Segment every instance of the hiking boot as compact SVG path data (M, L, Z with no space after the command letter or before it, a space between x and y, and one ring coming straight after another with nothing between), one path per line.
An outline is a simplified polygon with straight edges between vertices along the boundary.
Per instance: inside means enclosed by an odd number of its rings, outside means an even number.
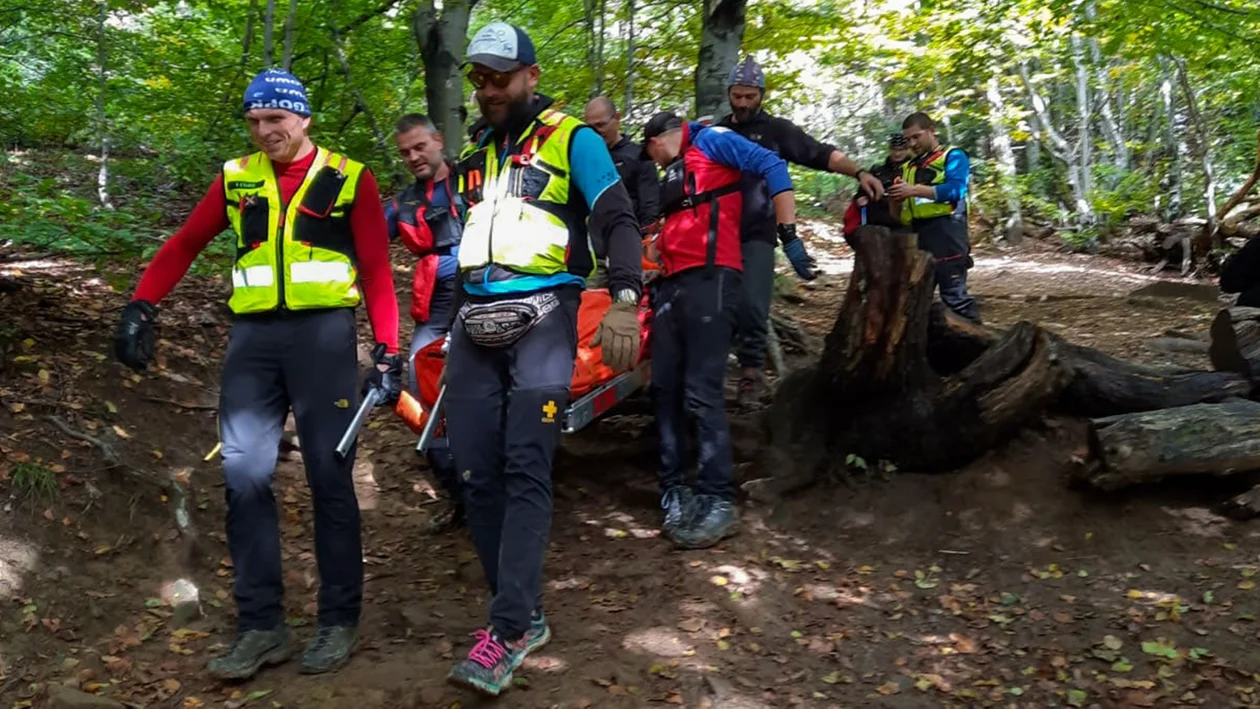
M272 630L251 630L240 633L227 651L209 661L206 670L215 679L234 680L243 680L251 678L263 667L283 663L292 656L292 644L288 626L282 625Z
M733 502L710 495L698 495L695 500L695 509L689 521L674 534L674 541L678 547L688 549L696 549L710 547L724 539L735 534L738 530L738 518Z
M687 485L676 485L667 489L662 497L661 506L664 511L662 525L662 533L669 538L673 539L678 529L687 521L693 505L694 496L692 490Z
M431 514L426 525L429 534L440 534L456 530L464 526L465 522L464 508L462 503L443 496L434 503L434 510Z
M300 672L304 674L318 674L337 670L348 661L357 641L357 626L320 626L315 638L307 647L302 657Z
M447 677L449 683L457 686L470 688L491 696L497 696L512 684L513 674L528 653L528 633L517 641L507 642L501 639L497 631L482 629L475 632L477 641L466 659L456 664Z
M526 646L526 654L532 653L547 644L551 638L551 631L549 626L542 611L537 610L532 613L530 627L525 636Z

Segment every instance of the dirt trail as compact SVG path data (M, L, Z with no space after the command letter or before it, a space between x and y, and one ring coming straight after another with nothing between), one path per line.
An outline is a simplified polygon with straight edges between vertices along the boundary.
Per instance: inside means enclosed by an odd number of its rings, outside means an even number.
M223 495L217 462L202 460L215 444L213 403L227 318L218 301L222 285L196 278L181 286L162 313L162 368L136 381L106 355L120 300L88 272L51 263L0 273L18 285L0 310L9 353L0 376L1 438L0 598L13 600L0 608L0 707L43 706L48 683L60 683L150 707L632 707L1247 706L1259 703L1256 612L1257 525L1232 523L1211 512L1233 482L1209 490L1167 486L1109 498L1068 488L1065 476L1085 444L1081 422L1047 419L961 472L942 476L902 474L825 483L773 507L745 504L743 533L712 550L678 553L656 537L657 503L647 417L617 416L565 440L555 477L556 503L545 600L556 638L520 672L521 684L493 703L446 686L443 676L484 616L486 592L466 533L425 536L429 496L409 432L383 413L363 435L356 476L364 521L368 578L360 650L334 677L304 678L292 662L239 686L217 683L200 672L207 656L231 639L230 569L222 533ZM978 254L973 279L988 321L1000 325L1027 318L1114 353L1154 362L1195 357L1148 349L1145 341L1170 329L1202 334L1214 305L1187 299L1131 299L1126 293L1145 282L1133 266L1098 258L1071 258L1033 250ZM316 582L308 495L297 455L279 465L275 489L283 520L288 619L303 641L313 633ZM189 558L204 614L182 629L161 588L183 574L186 544L174 530L169 502L154 484L105 471L100 449L51 428L48 414L110 445L130 468L159 480L182 470L195 495L189 508L201 541ZM840 272L799 291L804 302L781 309L821 336L829 326L845 284ZM57 491L40 500L16 475L45 470ZM742 472L749 477L774 472L751 469L755 442L740 441ZM837 248L824 265L844 263Z

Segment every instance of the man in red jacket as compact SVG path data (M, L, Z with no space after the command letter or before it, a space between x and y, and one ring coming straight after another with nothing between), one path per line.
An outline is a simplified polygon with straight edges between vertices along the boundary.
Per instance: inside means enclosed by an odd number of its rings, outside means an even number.
M415 325L408 357L410 390L418 399L419 391L414 359L421 349L447 336L455 317L456 277L458 270L458 249L468 205L460 195L457 177L443 156L444 138L430 119L422 114L413 113L402 116L396 123L395 136L399 153L409 171L416 179L385 207L390 238L401 238L403 245L419 257L414 270L410 315ZM462 525L464 514L457 474L449 447L435 442L425 452L426 459L439 488L445 493L441 508L430 517L429 528L436 533Z
M282 663L293 653L285 618L277 508L271 484L284 420L293 408L315 511L315 551L320 576L318 632L302 656L302 672L317 673L336 669L348 659L356 641L362 598L363 576L360 518L352 477L354 449L342 460L333 449L355 414L359 401L355 308L365 295L373 333L382 351L362 388L378 390L381 405L393 405L402 389L402 363L398 353L398 318L383 210L375 180L366 166L313 144L309 136L310 112L303 84L285 71L267 70L257 75L245 93L244 108L250 134L259 151L227 162L184 225L155 255L124 311L115 338L115 355L125 364L141 372L152 356L156 305L173 289L196 257L219 232L233 230L236 254L229 305L234 315L220 382L219 422L227 505L226 531L235 574L238 634L228 650L208 663L209 674L222 679L249 679L264 665Z
M723 385L728 349L739 306L743 265L740 236L742 208L741 179L746 175L765 182L774 209L777 235L786 244L796 239L794 190L784 159L725 127L706 127L697 122L686 123L670 112L653 115L644 128L644 151L666 171L660 193L664 222L656 243L664 273L656 289L652 338L652 383L660 441L663 532L681 548L710 547L737 531L737 516L734 505L732 448L724 406ZM695 420L698 443L697 483L694 497L684 477L689 464L682 457L691 418Z

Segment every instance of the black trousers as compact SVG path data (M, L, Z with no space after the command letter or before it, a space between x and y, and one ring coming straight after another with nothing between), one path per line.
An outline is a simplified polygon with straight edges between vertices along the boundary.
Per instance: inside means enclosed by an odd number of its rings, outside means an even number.
M493 597L489 621L505 640L517 640L528 630L532 611L540 609L542 568L552 517L551 467L560 438L563 413L568 405L577 344L576 324L581 292L578 287L565 287L556 291L561 303L511 346L500 348L481 347L470 340L458 316L452 330L447 362L445 409L448 435L460 478L468 525Z
M280 540L277 508L272 484L279 443L288 412L292 407L314 505L315 549L320 581L318 600L320 625L357 625L361 610L363 575L360 517L352 476L355 448L341 461L334 448L355 414L359 397L354 309L343 308L270 315L238 317L231 329L221 380L219 422L227 506L226 532L235 571L234 591L240 631L274 628L284 621Z
M968 292L966 286L967 272L971 265L968 229L964 216L945 216L914 222L914 228L917 234L919 248L932 254L935 278L940 290L941 301L947 306L966 318L979 319L979 310L976 301Z
M710 270L702 267L684 271L661 280L655 297L652 336L652 384L660 442L659 481L663 491L673 486L685 484L689 461L685 459L689 426L694 421L697 430L698 452L697 492L730 500L733 494L733 456L724 403L724 381L727 353L741 298L741 274L737 271L720 267Z

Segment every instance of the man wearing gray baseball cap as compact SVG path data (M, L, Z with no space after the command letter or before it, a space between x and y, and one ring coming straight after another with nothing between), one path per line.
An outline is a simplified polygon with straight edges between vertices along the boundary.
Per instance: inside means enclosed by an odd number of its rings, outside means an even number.
M577 343L577 314L583 289L596 268L591 232L606 243L611 306L593 340L607 366L620 373L637 365L641 343L639 316L642 280L640 235L631 201L602 138L592 128L552 108L553 100L536 92L540 71L531 39L521 28L497 21L481 29L469 43L465 65L482 115L457 166L461 193L469 207L459 254L459 307L444 374L448 439L461 479L468 525L492 594L488 627L477 631L474 647L449 673L449 682L495 696L511 685L513 673L528 653L546 644L551 634L541 608L542 568L552 517L551 468L569 398Z

